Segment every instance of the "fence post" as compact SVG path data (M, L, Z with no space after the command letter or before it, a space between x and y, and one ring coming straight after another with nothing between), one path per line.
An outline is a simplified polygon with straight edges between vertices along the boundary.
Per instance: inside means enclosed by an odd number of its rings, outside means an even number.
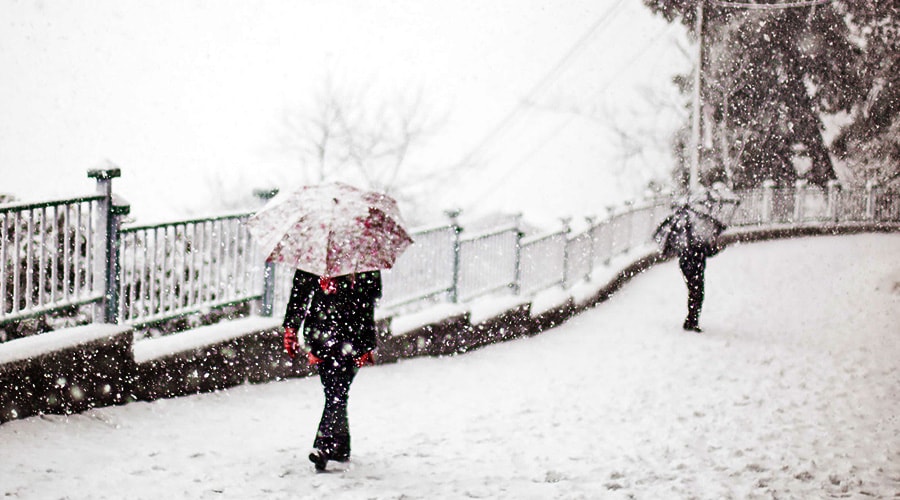
M120 225L119 216L126 215L130 212L130 207L127 203L117 202L113 199L112 188L112 179L122 176L120 168L90 169L87 177L96 179L97 185L97 192L104 197L98 204L98 209L95 219L95 237L94 248L100 250L102 256L94 261L94 287L99 281L104 288L103 299L94 306L93 321L105 323L118 323L118 300L120 281L119 242L119 231Z
M761 218L760 222L764 224L767 223L771 223L774 211L774 192L775 182L770 179L766 179L762 184L763 191L761 213Z
M273 316L275 283L275 263L267 260L264 265L263 288L260 309L260 316L267 317Z
M453 251L452 284L449 293L450 301L454 303L458 302L458 291L460 268L460 233L463 231L458 222L458 218L461 212L461 209L451 209L444 212L446 216L450 219L451 226L454 232Z
M130 214L130 204L121 199L119 199L113 194L111 210L112 214L110 225L110 244L111 248L110 255L110 267L108 280L108 284L110 305L107 310L109 315L108 322L118 324L120 319L120 293L122 281L121 254L121 218Z
M275 274L276 266L274 262L266 260L263 272L263 287L259 315L265 317L271 317L273 313L275 297ZM253 189L253 195L260 200L260 206L262 206L271 199L278 194L279 190L277 187L272 189Z
M596 238L595 237L596 216L586 216L585 219L588 225L588 233L590 241L588 256L588 269L586 273L585 280L590 281L594 266Z
M832 179L827 182L826 189L827 200L826 211L826 217L833 222L839 222L839 216L838 197L840 186L839 181Z
M515 258L514 281L511 286L514 295L519 295L521 292L521 265L522 241L524 234L521 228L522 213L518 213L514 215L516 236L515 249Z
M877 182L873 180L868 180L865 185L866 195L865 220L871 221L875 219L875 195L877 184Z
M606 217L605 222L608 244L603 262L604 266L608 266L610 263L613 256L613 251L615 244L615 226L613 223L613 218L615 214L615 208L613 205L609 205L605 207L606 209Z
M794 184L794 199L793 222L795 224L802 223L805 215L805 198L807 181L804 179L797 179Z
M568 236L571 230L570 221L571 223L571 217L564 217L560 219L562 224L562 235L564 240L563 255L563 264L561 285L566 289L568 285L569 255L570 251L569 246L569 238Z
M627 219L627 235L625 236L626 246L622 253L628 253L632 248L634 231L635 215L634 209L635 203L633 200L626 200L624 203L625 208L624 208Z

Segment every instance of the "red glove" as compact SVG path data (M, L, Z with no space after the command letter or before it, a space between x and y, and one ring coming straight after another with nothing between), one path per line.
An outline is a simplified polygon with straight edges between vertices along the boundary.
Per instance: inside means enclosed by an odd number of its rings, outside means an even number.
M337 282L333 278L324 276L319 278L319 284L321 289L327 294L332 294L337 292Z
M316 356L311 352L307 352L307 360L309 365L316 365L322 362L322 360Z
M368 351L359 357L355 359L356 367L362 367L368 365L374 365L374 359L372 351Z
M296 329L288 327L286 327L284 333L284 348L287 354L291 359L295 358L299 350L299 344Z

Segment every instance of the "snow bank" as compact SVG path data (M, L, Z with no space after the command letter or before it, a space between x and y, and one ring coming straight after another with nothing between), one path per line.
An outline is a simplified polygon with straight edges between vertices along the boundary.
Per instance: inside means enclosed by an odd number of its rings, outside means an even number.
M225 321L215 324L196 328L182 332L157 338L137 341L134 346L134 354L135 362L139 364L178 353L190 351L217 344L243 336L253 332L278 329L281 325L281 320L277 318L256 316L252 316L235 320Z
M113 337L131 330L130 326L102 324L87 325L54 331L0 343L0 367L38 357L51 352L74 348Z

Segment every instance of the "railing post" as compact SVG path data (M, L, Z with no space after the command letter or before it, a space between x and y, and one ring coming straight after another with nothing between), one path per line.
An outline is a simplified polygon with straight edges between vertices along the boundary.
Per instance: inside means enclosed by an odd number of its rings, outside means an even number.
M795 224L802 223L805 215L805 198L807 181L804 179L797 179L794 184L794 199L793 222Z
M458 218L461 212L460 209L445 210L445 214L450 220L451 226L454 232L453 251L452 280L452 284L449 293L449 300L454 303L458 302L458 291L460 268L460 233L463 231L458 222Z
M627 234L625 238L626 243L626 247L622 253L627 253L632 249L633 241L635 217L634 214L634 208L635 204L633 200L624 200L625 209L624 209L627 216Z
M826 217L833 222L839 222L840 217L838 200L840 185L839 181L832 179L827 182L826 189L827 202L826 209Z
M877 182L873 180L867 181L865 186L866 194L866 207L865 220L871 221L875 219L875 197Z
M562 235L564 240L563 255L563 264L561 284L566 289L568 285L569 255L570 251L569 246L569 238L568 236L571 230L571 217L564 217L560 219L562 224Z
M519 295L521 292L521 268L522 246L522 241L524 234L521 228L522 213L518 213L514 215L516 236L515 249L515 258L514 281L511 286L514 295Z
M271 317L273 313L275 298L275 274L276 266L274 262L266 260L263 271L263 287L259 315L265 317ZM260 200L261 207L279 193L279 189L274 188L272 189L254 189L253 194L256 198Z
M588 226L588 232L590 243L588 253L588 269L586 273L585 280L590 281L594 265L596 240L595 235L596 216L586 216L585 219Z
M109 239L111 248L110 253L110 265L108 273L107 283L109 306L107 309L108 318L107 323L118 324L120 319L120 293L122 281L121 254L121 218L130 214L130 204L121 199L119 199L113 194L112 213L110 224L111 229Z
M267 260L264 265L263 288L260 309L260 316L267 317L271 317L273 314L275 287L275 263Z
M775 182L770 179L766 179L762 184L763 191L761 212L760 217L760 221L762 224L771 223L774 212L774 192Z
M608 245L606 254L604 256L604 260L603 262L604 266L608 266L611 262L615 245L615 226L613 223L613 218L615 214L615 208L613 205L609 205L605 207L606 209L606 229Z
M99 203L95 221L95 237L94 248L101 252L100 258L95 259L94 266L94 286L101 282L104 288L103 299L94 306L93 321L105 323L118 323L118 297L120 281L119 243L119 216L128 214L131 208L125 203L117 203L113 200L112 187L112 179L122 176L120 168L90 169L87 177L96 179L97 185L97 192L104 197Z

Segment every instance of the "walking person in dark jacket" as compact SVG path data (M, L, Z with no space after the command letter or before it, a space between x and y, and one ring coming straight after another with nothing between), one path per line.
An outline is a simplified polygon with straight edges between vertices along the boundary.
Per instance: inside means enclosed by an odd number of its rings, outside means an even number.
M298 328L302 328L309 363L317 366L325 397L323 412L309 459L318 471L325 470L328 461L347 462L350 458L350 436L347 410L350 386L360 366L373 363L372 352L376 346L376 332L374 313L376 301L381 297L382 289L380 271L374 271L328 278L297 270L294 276L292 289L284 320L284 348L291 359L299 354L300 348L297 333Z
M704 298L704 277L707 257L717 254L721 248L704 242L699 242L690 245L678 253L678 262L688 290L688 312L682 328L687 331L703 332L699 325L699 318Z
M701 332L699 325L699 318L704 298L704 277L707 258L716 254L723 248L719 237L725 229L725 225L707 213L699 212L690 207L686 202L677 206L676 210L662 221L653 234L654 239L661 244L660 252L665 258L678 256L679 266L688 290L688 313L682 328L687 331Z

